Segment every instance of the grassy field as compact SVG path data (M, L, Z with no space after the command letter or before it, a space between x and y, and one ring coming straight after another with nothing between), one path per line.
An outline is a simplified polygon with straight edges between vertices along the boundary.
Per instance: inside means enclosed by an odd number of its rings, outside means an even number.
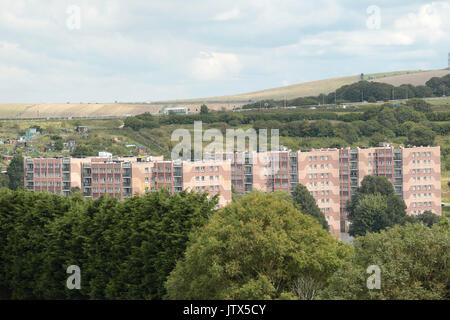
M410 84L416 86L420 85L424 85L430 78L435 77L442 77L448 74L450 74L450 70L430 70L432 71L427 71L411 73L403 74L392 75L374 80L376 82L380 82L390 84L395 86L399 86L403 84Z
M342 86L354 83L360 80L360 75L341 77L310 82L275 88L247 93L226 96L207 98L179 100L173 100L180 103L185 102L195 102L206 101L208 102L219 101L263 100L268 99L281 100L285 98L290 99L298 97L312 96L316 96L322 93L327 94L334 91ZM410 71L401 71L371 74L366 74L365 77L366 80L388 83L397 85L410 83L417 85L424 85L426 81L435 76L443 76L450 73L450 70L435 70L427 71L414 70Z
M32 105L30 104L9 103L0 103L0 118L14 118L16 117L26 109Z

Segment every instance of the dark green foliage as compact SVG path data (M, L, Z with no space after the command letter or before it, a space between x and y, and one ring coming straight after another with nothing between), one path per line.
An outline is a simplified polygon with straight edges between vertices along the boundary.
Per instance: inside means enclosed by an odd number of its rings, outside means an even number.
M413 217L413 219L429 227L433 226L435 224L439 224L439 223L442 219L442 217L437 215L432 212L428 210L427 210L422 213L418 215Z
M413 146L430 146L434 144L434 140L436 135L431 128L421 125L417 125L412 127L408 134L408 144L412 145Z
M217 202L217 198L209 199L206 194L189 193L184 191L172 196L167 190L134 197L121 201L106 196L95 200L87 200L78 195L69 197L40 193L0 189L0 298L10 299L161 299L165 292L163 285L168 275L184 252L189 233L207 222L209 216L213 216L213 209ZM66 285L67 275L66 270L69 265L78 265L81 270L81 290L67 290Z
M343 264L350 251L349 247L340 243L327 232L312 218L301 213L280 194L253 192L242 197L215 214L205 226L192 234L185 255L179 261L166 282L167 299L282 299L295 298L299 293L292 290L298 279L307 279L321 287L336 269Z
M305 186L299 183L295 188L292 194L294 204L298 206L300 210L303 214L307 214L315 218L322 226L325 230L329 230L329 226L324 215L320 210L314 198Z
M6 187L7 189L9 186L9 176L6 174L0 174L0 188Z
M96 155L96 151L89 145L84 144L80 144L78 145L77 145L71 154L72 157L95 156Z
M359 236L364 235L368 232L379 232L379 231L397 224L403 224L407 221L406 206L403 200L395 194L392 184L384 177L365 176L356 192L352 197L348 204L348 218L351 223L349 233L353 236Z
M153 116L149 113L143 113L145 114L141 114L134 117L127 117L124 121L124 125L125 127L129 127L136 131L137 131L142 128L158 128L159 126L158 120Z
M411 106L415 109L414 110L425 113L430 112L431 112L431 104L427 103L425 100L419 99L411 99L406 102L406 105Z
M7 174L9 178L9 188L13 190L16 190L24 187L24 159L22 155L20 154L16 154L11 161L11 162L7 169Z
M432 300L437 299L448 300L450 296L450 237L448 224L435 225L431 228L416 223L393 227L378 233L369 233L365 236L355 239L354 246L354 254L344 267L340 268L331 278L326 289L321 292L320 297L324 299L352 299L365 300L369 299L392 300ZM366 271L368 267L376 264L380 269L381 288L369 290L366 281L370 275Z
M200 110L200 114L208 114L209 111L207 106L204 104L202 106L201 104Z

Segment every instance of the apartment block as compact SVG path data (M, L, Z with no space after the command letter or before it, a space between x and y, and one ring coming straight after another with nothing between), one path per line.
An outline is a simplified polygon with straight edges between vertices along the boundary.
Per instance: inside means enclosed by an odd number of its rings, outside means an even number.
M348 213L345 206L361 183L365 176L369 175L386 177L393 185L395 192L406 202L408 214L416 215L429 210L441 216L440 152L440 147L393 147L388 145L379 147L367 148L341 148L321 149L293 152L289 150L265 152L241 152L206 155L209 159L227 159L232 161L231 167L232 171L231 182L235 192L243 194L256 190L264 192L284 191L291 194L298 182L305 185L316 201L318 206L325 216L330 227L330 232L340 239L340 232L348 232L349 228Z
M243 194L256 190L264 192L284 191L291 194L298 182L305 185L326 217L332 234L339 238L341 232L348 232L349 226L346 205L366 175L386 177L393 185L395 192L406 202L408 215L416 215L429 210L441 216L440 147L395 147L386 145L381 147L363 148L342 148L318 149L294 152L289 150L262 152L241 152L206 154L203 161L166 161L161 157L114 157L107 153L100 153L99 157L79 158L25 158L25 187L33 191L43 191L68 195L73 187L79 187L85 197L97 198L104 194L124 199L133 195L155 191L165 188L173 194L185 190L192 190L196 192L207 192L212 195L219 194L219 206L222 207L232 201L232 187L236 193Z
M69 195L74 188L78 187L85 197L95 199L105 194L121 199L125 199L134 195L160 190L164 188L173 194L177 193L183 190L191 190L199 192L207 192L212 195L219 195L219 208L231 202L231 161L200 161L196 162L164 161L162 157L113 157L109 154L102 154L98 157L76 158L34 158L26 157L24 163L24 185L28 190L38 192L42 191L64 195Z
M339 149L320 149L322 150L298 151L298 182L306 186L316 201L317 205L325 216L329 225L331 234L339 236L341 228L340 224L341 222L340 208L343 197L340 186L340 153Z

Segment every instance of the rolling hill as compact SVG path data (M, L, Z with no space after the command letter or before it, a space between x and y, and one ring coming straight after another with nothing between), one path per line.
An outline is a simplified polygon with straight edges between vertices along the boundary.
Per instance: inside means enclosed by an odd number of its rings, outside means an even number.
M360 75L349 76L315 81L247 93L218 97L154 102L155 103L127 103L55 104L16 104L0 103L0 119L17 119L57 117L101 117L134 115L149 112L155 114L166 106L182 105L189 108L191 112L198 112L201 104L206 103L211 110L229 110L235 107L240 107L252 100L264 100L268 99L281 100L285 98L292 99L297 97L314 96L324 93L328 94L342 86L354 83L360 80ZM398 86L402 84L424 85L431 77L441 77L450 74L450 70L419 71L402 71L372 74L365 75L366 80L386 83Z

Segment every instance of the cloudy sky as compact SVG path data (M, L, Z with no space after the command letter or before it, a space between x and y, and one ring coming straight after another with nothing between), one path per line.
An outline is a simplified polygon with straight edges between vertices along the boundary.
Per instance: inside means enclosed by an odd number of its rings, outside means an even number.
M400 70L441 69L447 66L447 54L450 50L450 1L384 0L380 1L328 0L140 0L0 0L0 102L24 102L28 103L67 102L154 101L164 99L193 98L234 94L339 76Z

